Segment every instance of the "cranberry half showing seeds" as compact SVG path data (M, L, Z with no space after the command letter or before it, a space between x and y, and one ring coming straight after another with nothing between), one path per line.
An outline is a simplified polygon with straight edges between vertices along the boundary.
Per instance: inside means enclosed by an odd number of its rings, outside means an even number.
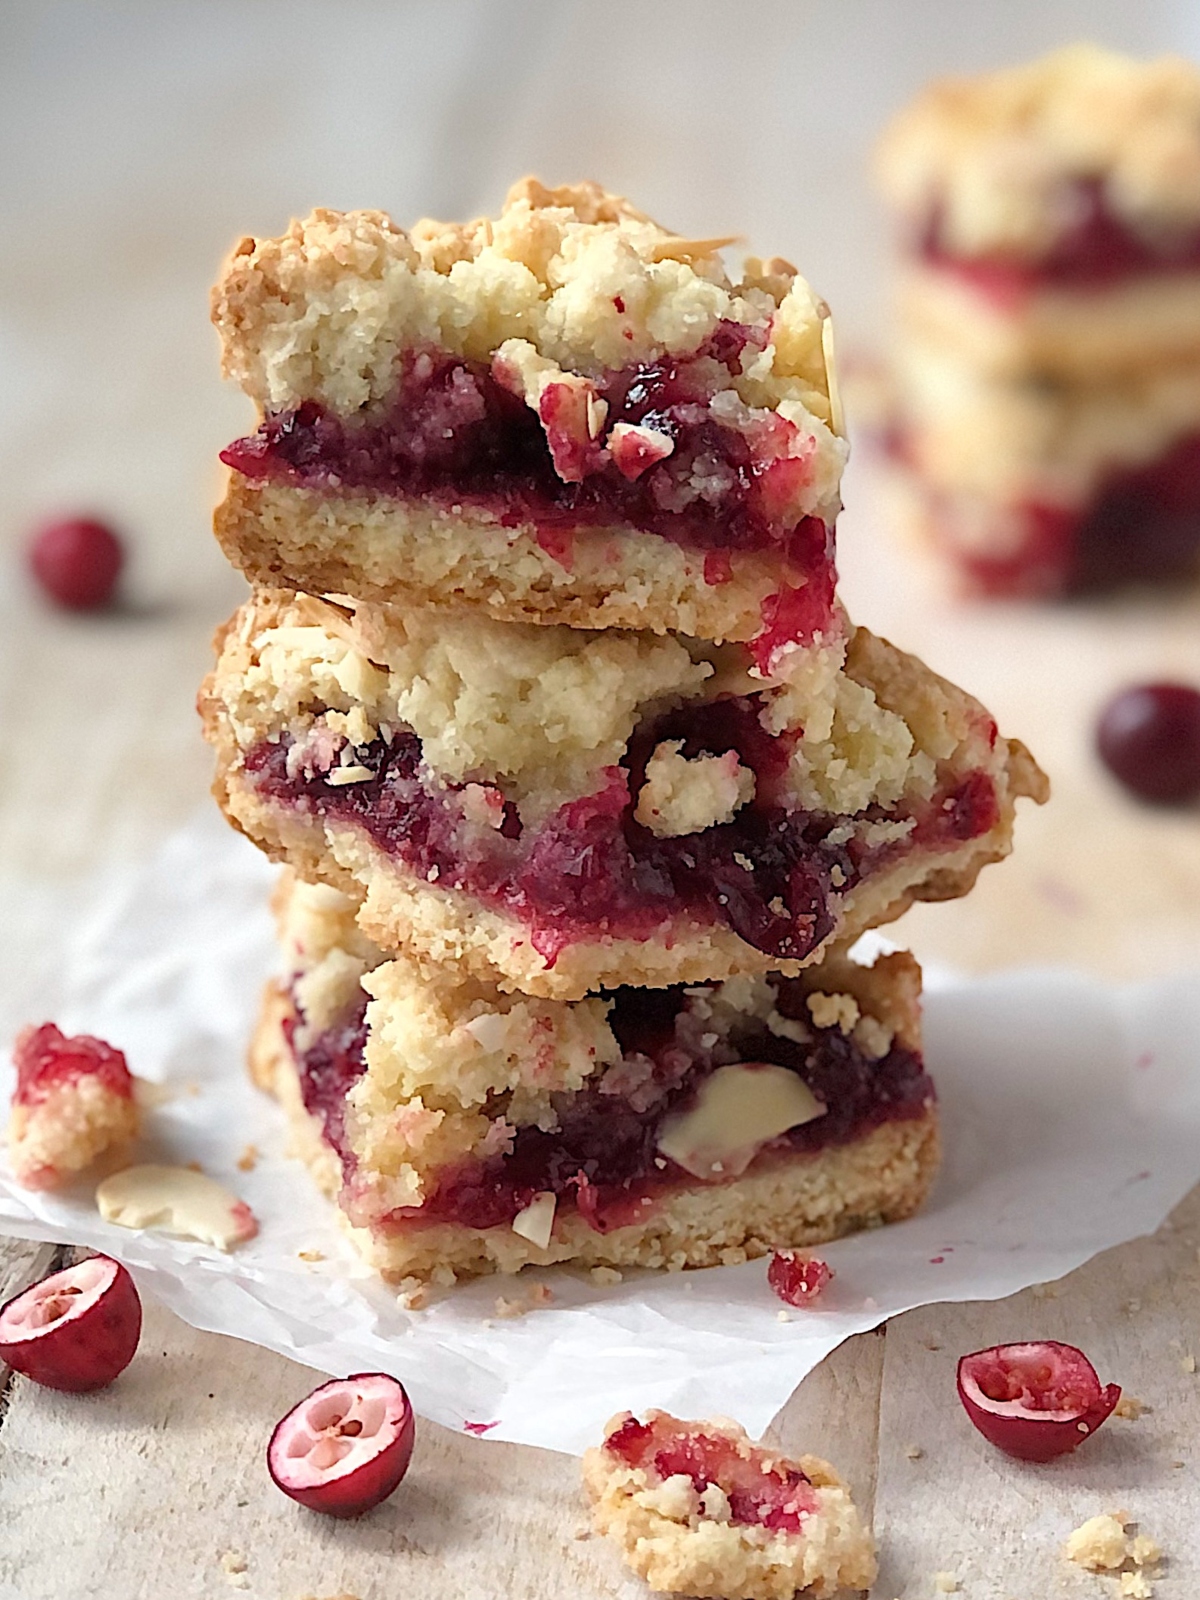
M407 1471L414 1443L414 1414L403 1386L389 1375L374 1373L335 1379L317 1388L278 1423L267 1448L267 1466L274 1483L288 1496L312 1510L340 1517L354 1517L375 1507L393 1492Z
M124 561L124 549L117 535L105 524L89 518L71 518L45 525L33 537L28 554L30 568L44 591L62 607L72 610L95 610L106 606L112 598Z
M79 1392L101 1388L111 1383L130 1363L139 1343L142 1320L141 1304L133 1280L124 1267L106 1256L96 1256L48 1277L0 1307L0 1360L44 1387Z
M966 1355L959 1361L957 1377L959 1397L974 1426L992 1443L1007 1454L1026 1461L1045 1462L1074 1450L1109 1417L1120 1397L1121 1388L1113 1383L1102 1388L1095 1369L1079 1349L1056 1340L996 1346Z
M1104 707L1097 728L1097 748L1101 759L1118 781L1140 798L1157 804L1186 804L1200 799L1200 690L1183 684L1161 682L1130 687L1117 695Z

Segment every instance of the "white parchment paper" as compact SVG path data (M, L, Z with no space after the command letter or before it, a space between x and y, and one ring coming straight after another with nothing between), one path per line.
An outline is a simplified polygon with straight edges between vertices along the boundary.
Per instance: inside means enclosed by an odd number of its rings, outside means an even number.
M537 1275L553 1289L550 1305L510 1320L496 1316L497 1295L519 1298L524 1280L485 1279L453 1290L424 1311L406 1313L357 1261L303 1167L286 1158L283 1117L246 1079L242 1061L260 986L274 960L266 902L272 870L216 818L202 818L180 833L141 867L46 900L8 948L0 1020L6 1040L24 1023L53 1019L66 1030L95 1032L126 1050L134 1072L166 1086L139 1158L198 1162L249 1202L262 1224L259 1236L229 1255L152 1232L135 1233L102 1223L86 1183L67 1195L35 1195L17 1188L0 1162L0 1232L97 1246L127 1263L142 1286L195 1326L253 1341L329 1374L384 1368L403 1379L420 1413L450 1427L572 1452L586 1447L614 1411L657 1404L684 1415L731 1414L759 1434L805 1374L842 1340L914 1305L1000 1297L1064 1274L1102 1249L1153 1230L1200 1176L1200 974L1120 988L1064 971L1019 971L971 981L927 973L926 1054L942 1100L946 1166L926 1212L910 1222L825 1247L838 1276L818 1306L781 1321L761 1263L675 1275L633 1274L605 1289L564 1268ZM252 1172L235 1165L249 1142L261 1153ZM11 1067L0 1065L0 1095L11 1093Z

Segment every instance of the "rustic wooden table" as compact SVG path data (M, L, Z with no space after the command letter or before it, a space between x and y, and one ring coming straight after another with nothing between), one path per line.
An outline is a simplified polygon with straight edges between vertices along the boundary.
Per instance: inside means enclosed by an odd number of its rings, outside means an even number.
M274 1491L261 1464L263 1442L277 1417L312 1385L311 1373L258 1348L194 1331L150 1304L142 1355L111 1394L60 1397L0 1371L0 1600L245 1593L273 1600L414 1593L435 1600L642 1594L605 1544L584 1537L575 1463L547 1452L468 1439L426 1425L412 1473L392 1501L360 1522L339 1525L302 1512ZM1115 1584L1067 1567L1059 1548L1070 1527L1102 1509L1126 1508L1168 1551L1162 1595L1200 1594L1200 1544L1195 1540L1200 1384L1191 1356L1200 1343L1200 1191L1155 1238L1112 1251L1062 1282L1002 1303L928 1307L844 1346L801 1385L774 1425L783 1445L829 1455L873 1514L883 1557L877 1600L935 1595L935 1574L950 1574L972 1600L1115 1594ZM921 955L976 969L1032 961L1071 962L1120 980L1176 968L1200 957L1200 826L1195 816L1153 814L1129 804L1094 765L1088 745L1093 712L1110 687L1134 677L1200 672L1200 609L1194 600L1036 613L961 609L940 598L925 569L880 532L877 487L858 465L843 540L846 595L855 613L979 693L1042 758L1057 790L1051 806L1021 818L1017 853L962 903L919 908L897 927ZM176 521L143 484L144 502L124 501L138 545L134 604L120 616L75 620L45 614L13 575L1 600L0 677L6 780L0 787L0 869L9 888L8 928L23 928L21 890L68 885L94 863L136 858L202 802L208 767L190 709L211 629L239 593L204 539L202 506L213 484L197 480L193 505ZM954 1361L964 1349L1029 1336L1061 1337L1085 1347L1102 1371L1151 1408L1137 1421L1114 1420L1084 1453L1048 1468L1027 1468L995 1455L966 1426L954 1396ZM0 460L18 503L14 527L47 493L37 451L55 448L34 428ZM0 1241L0 1298L47 1271L63 1255L50 1247ZM232 422L209 407L195 430L208 435ZM109 425L92 420L79 445L85 457Z

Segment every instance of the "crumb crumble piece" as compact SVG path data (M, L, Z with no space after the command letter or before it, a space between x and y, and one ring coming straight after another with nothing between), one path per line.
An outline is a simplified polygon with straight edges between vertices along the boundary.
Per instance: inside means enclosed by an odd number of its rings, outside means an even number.
M1154 1540L1143 1534L1129 1532L1134 1525L1127 1511L1100 1514L1089 1519L1073 1531L1066 1542L1065 1553L1068 1560L1092 1572L1106 1574L1117 1578L1120 1594L1132 1600L1148 1600L1154 1591L1143 1569L1156 1567L1163 1561L1162 1552Z
M1131 1395L1123 1395L1115 1408L1115 1415L1123 1419L1133 1421L1138 1420L1152 1409L1143 1401Z
M933 1575L933 1587L938 1594L954 1594L960 1591L960 1584L956 1575L947 1571L939 1571Z
M259 1152L257 1146L249 1142L244 1148L236 1164L238 1170L245 1172L254 1170L259 1160Z

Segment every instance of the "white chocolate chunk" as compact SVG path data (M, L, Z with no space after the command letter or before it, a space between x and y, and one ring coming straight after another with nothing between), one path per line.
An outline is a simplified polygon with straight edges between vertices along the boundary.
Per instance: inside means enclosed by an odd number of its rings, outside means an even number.
M763 1144L793 1128L823 1115L826 1109L797 1074L777 1065L747 1064L719 1067L702 1083L692 1108L664 1118L657 1143L658 1151L694 1176L705 1180L741 1175Z
M513 1231L539 1248L546 1248L551 1241L556 1205L556 1197L553 1192L543 1192L535 1197L513 1220L511 1226Z
M129 1167L105 1180L96 1190L96 1202L103 1220L132 1229L157 1228L164 1232L191 1238L225 1251L258 1233L258 1224L248 1205L210 1177L188 1168L148 1164Z

